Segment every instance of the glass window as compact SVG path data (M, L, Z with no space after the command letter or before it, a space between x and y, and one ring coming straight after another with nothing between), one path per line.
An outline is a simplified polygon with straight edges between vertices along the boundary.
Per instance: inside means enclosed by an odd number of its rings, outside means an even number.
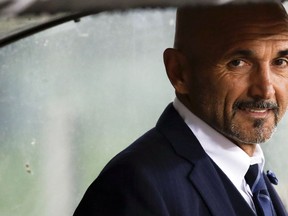
M175 22L175 9L163 10L136 10L123 12L103 13L82 18L80 22L69 22L21 40L0 49L0 118L2 122L0 126L1 143L0 148L0 215L27 215L60 216L71 215L89 185L96 177L105 164L116 154L153 126L167 104L174 99L174 91L166 76L162 56L164 49L173 45ZM288 122L286 118L270 143L265 145L265 151L267 155L267 167L273 169L279 175L280 183L277 187L283 199L288 205L288 175L286 171L287 163L285 154L288 148L285 144L285 132Z
M103 13L82 18L80 22L70 22L29 37L0 49L0 116L1 120L0 173L0 215L37 215L58 216L71 215L89 185L112 156L124 148L145 131L154 126L158 117L168 102L175 97L165 73L162 58L162 51L173 43L174 9L167 10L138 10L126 12Z

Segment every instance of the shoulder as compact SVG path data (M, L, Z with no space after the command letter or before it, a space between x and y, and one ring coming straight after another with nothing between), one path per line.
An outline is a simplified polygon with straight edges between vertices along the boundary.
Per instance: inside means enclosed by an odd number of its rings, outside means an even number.
M106 166L102 172L106 172L116 168L119 169L123 167L126 171L128 169L135 170L139 173L142 169L147 171L151 169L151 172L156 171L161 167L165 166L169 166L170 163L174 161L177 157L173 148L169 140L155 128L153 128L138 139L125 149L116 155Z
M188 177L192 169L191 162L181 155L175 149L175 143L173 145L167 135L156 126L146 133L125 149L114 157L105 167L97 178L88 189L84 197L79 206L78 211L101 212L101 215L166 215L172 214L173 215L199 215L191 213L196 206L203 206L204 211L206 211L205 204L203 204L196 190ZM184 214L185 210L190 214ZM186 203L190 204L188 209ZM181 146L181 142L176 143Z
M102 171L95 181L91 184L86 193L78 208L77 212L85 211L101 213L101 215L166 215L167 207L166 205L167 199L171 199L166 190L170 190L171 187L168 176L172 176L176 177L172 172L171 166L175 163L175 156L169 142L154 128L138 139L132 144L113 158ZM156 214L151 214L152 211Z

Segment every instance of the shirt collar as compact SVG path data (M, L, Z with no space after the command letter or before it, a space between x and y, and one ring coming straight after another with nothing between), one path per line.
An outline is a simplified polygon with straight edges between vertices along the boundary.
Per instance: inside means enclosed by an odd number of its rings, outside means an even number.
M256 148L253 156L249 157L244 151L224 136L215 130L202 120L195 115L187 108L176 98L173 104L175 108L188 126L192 131L199 141L205 151L209 156L220 168L223 171L236 187L240 187L243 181L245 175L248 170L250 165L253 164L258 163L263 171L264 163L264 156L260 146L257 143Z

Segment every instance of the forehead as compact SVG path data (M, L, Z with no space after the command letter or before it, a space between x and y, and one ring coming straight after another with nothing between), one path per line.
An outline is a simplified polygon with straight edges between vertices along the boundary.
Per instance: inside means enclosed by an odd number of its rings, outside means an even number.
M280 26L271 26L268 24L264 26L259 26L247 23L247 25L239 26L240 28L231 30L228 28L226 28L226 34L220 35L214 38L217 40L211 42L210 46L217 48L215 49L220 49L220 46L222 51L228 51L232 49L242 49L259 50L264 49L271 48L275 51L288 48L288 31L284 29Z
M286 15L281 17L279 14L272 13L270 14L263 11L255 11L255 13L248 11L243 11L243 14L238 14L242 11L240 10L234 12L239 12L234 14L228 13L223 17L226 17L222 20L215 21L213 24L212 22L206 25L211 33L217 41L221 39L226 40L232 39L230 40L255 40L259 39L264 40L286 40L288 37L288 20ZM213 29L208 26L212 24L213 25ZM217 25L218 31L214 30Z
M258 58L273 58L283 56L287 56L288 52L288 39L282 40L284 39L280 39L277 37L272 37L268 38L264 38L259 40L242 40L237 42L231 43L226 47L228 48L222 49L218 54L218 56L221 60L221 58L228 59L232 57L248 56Z
M254 4L248 4L215 6L195 8L186 7L178 10L177 17L177 23L175 39L175 44L176 48L181 48L193 50L198 53L208 49L224 49L236 43L247 40L273 40L275 39L288 40L288 20L286 11L280 4L272 3Z
M195 31L200 31L206 29L212 30L215 28L224 27L233 23L240 25L244 25L248 23L260 24L262 23L263 25L267 24L266 22L270 23L285 24L287 29L287 24L288 22L286 10L284 8L280 3L264 2L266 3L254 3L230 4L214 6L197 6L199 7L186 6L179 8L177 12L177 24L178 28L176 30L180 30L190 31L187 33L192 33Z

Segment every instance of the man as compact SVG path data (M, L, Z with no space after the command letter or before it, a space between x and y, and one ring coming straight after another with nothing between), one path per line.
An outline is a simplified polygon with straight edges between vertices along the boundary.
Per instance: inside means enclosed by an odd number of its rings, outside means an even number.
M228 4L220 6L188 6L178 9L174 49L167 49L164 53L164 60L168 76L176 92L176 100L167 107L155 127L118 155L108 164L86 192L74 215L153 216L194 216L213 215L218 216L287 215L282 203L266 176L262 175L264 162L264 157L259 144L269 139L287 108L288 98L288 23L287 14L280 4L263 2L258 4ZM250 185L249 166L256 165L258 174L256 183ZM264 188L254 193L260 183Z

